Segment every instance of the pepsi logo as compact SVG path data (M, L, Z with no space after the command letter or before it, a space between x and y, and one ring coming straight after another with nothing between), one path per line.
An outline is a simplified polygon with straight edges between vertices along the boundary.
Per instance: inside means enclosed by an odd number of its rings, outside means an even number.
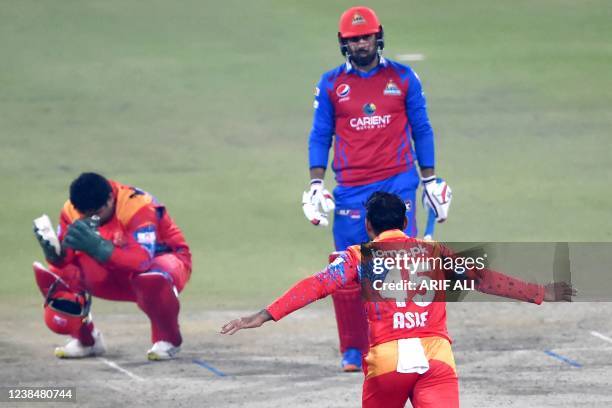
M343 98L348 96L350 92L350 86L347 84L340 84L336 89L336 93L338 97Z

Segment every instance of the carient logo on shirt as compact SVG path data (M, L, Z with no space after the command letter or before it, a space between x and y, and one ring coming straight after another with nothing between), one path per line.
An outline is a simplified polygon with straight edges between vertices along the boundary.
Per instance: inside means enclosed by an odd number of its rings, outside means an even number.
M373 129L384 129L390 124L391 118L390 113L385 115L374 115L364 116L356 118L351 118L349 121L350 126L354 129L358 131Z
M402 92L394 82L393 80L389 80L383 92L384 95L389 96L401 96Z

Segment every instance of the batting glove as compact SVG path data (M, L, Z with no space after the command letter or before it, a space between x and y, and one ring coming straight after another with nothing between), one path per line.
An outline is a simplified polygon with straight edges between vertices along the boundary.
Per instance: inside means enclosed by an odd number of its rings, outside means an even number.
M422 179L423 187L424 185L422 200L424 208L427 210L431 209L435 214L438 223L444 222L447 218L452 198L452 190L444 180L433 175Z
M49 261L53 263L57 263L61 260L62 256L61 249L59 252L57 249L51 242L48 238L43 237L39 229L35 225L33 230L36 238L40 246L43 251L45 258Z
M91 226L88 220L81 220L76 221L70 225L62 244L70 248L84 252L100 262L104 262L108 260L112 253L114 246L111 241L103 239L97 232L97 230Z
M316 226L328 226L329 224L327 214L335 209L335 204L332 196L330 192L324 188L323 180L319 179L313 179L310 184L310 188L308 191L304 191L302 198L302 206L304 214L311 223Z

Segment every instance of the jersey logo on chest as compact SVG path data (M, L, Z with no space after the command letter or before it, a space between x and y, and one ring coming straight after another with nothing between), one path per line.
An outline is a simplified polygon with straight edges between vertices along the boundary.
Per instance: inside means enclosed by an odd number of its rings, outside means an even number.
M395 83L394 81L390 79L387 83L383 92L383 95L388 96L401 96L402 94L401 90L399 88Z

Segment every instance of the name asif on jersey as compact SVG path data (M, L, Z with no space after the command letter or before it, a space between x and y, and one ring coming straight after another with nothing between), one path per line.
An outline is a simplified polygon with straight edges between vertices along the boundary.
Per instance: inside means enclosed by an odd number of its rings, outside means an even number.
M349 122L350 126L357 131L375 129L382 129L389 125L391 118L391 114L381 115L375 115L376 109L376 105L373 103L366 103L362 109L366 116L362 116L357 118L351 118Z

